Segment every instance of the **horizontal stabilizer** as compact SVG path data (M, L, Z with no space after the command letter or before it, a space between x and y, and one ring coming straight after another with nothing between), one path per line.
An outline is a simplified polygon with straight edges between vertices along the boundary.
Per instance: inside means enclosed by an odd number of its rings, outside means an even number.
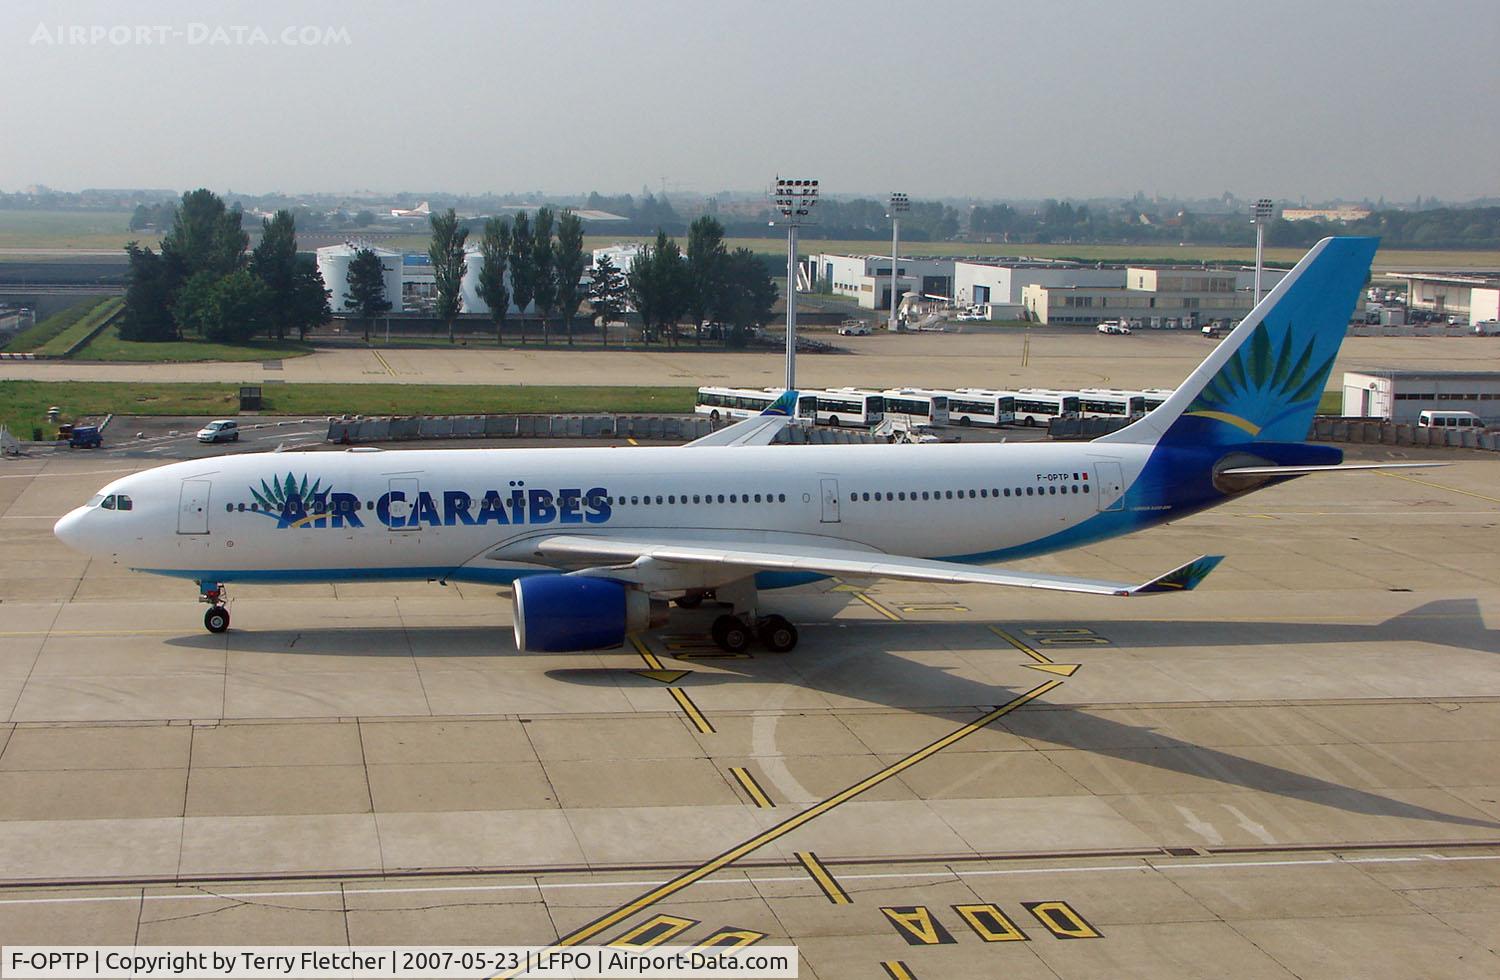
M1429 468L1450 465L1442 462L1415 462L1413 463L1383 463L1357 464L1257 466L1233 467L1218 471L1220 475L1233 476L1291 476L1331 472L1382 470L1391 469Z

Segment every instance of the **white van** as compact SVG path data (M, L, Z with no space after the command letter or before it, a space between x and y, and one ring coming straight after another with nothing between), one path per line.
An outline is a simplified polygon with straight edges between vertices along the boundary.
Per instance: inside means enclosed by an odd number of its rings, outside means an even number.
M1432 428L1485 428L1485 423L1475 413L1467 411L1444 411L1424 410L1419 415L1418 426Z

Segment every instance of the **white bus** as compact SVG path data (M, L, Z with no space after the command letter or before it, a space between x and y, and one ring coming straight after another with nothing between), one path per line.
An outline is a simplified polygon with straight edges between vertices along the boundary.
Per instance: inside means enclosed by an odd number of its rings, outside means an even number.
M947 391L948 399L949 418L960 426L981 425L995 427L1014 424L1015 418L1015 398L1013 394L996 390L972 388L964 388Z
M1134 418L1146 414L1144 392L1113 389L1080 389L1077 393L1079 397L1079 413L1084 417Z
M818 423L839 426L871 427L880 423L884 416L884 394L848 387L838 389L803 391L801 396L814 398L816 403L816 418Z
M774 388L752 389L709 386L698 389L694 413L708 416L716 422L724 418L741 419L758 415L771 405L785 389ZM812 418L816 412L816 400L814 396L804 393L799 395L797 415L802 418Z
M1029 426L1047 425L1052 418L1077 416L1080 412L1080 400L1077 392L1047 389L1022 389L1004 392L1015 397L1015 422Z
M925 389L889 389L881 393L884 400L884 413L887 418L894 416L913 425L947 426L950 417L948 396L943 392Z
M1144 407L1147 414L1161 405L1164 401L1174 393L1175 389L1149 388L1138 392L1144 397Z

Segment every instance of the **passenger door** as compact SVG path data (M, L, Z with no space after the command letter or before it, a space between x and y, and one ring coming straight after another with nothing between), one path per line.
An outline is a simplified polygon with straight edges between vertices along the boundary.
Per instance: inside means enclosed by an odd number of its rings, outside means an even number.
M390 528L393 532L414 533L420 530L420 523L417 519L416 509L420 491L419 480L415 478L391 478L389 482L389 502Z
M839 505L839 492L837 479L821 479L821 523L835 523L840 522Z
M208 535L208 511L211 482L206 480L184 480L180 490L178 534Z
M1122 468L1118 462L1099 462L1094 465L1098 511L1116 511L1123 510L1123 496L1124 492Z

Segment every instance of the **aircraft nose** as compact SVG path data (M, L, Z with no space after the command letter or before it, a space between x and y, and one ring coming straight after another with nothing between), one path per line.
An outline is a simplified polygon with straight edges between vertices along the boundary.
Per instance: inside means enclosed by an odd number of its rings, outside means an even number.
M54 526L54 535L67 546L79 552L89 553L86 540L87 535L83 526L88 509L84 507L78 507L68 513L58 520Z

